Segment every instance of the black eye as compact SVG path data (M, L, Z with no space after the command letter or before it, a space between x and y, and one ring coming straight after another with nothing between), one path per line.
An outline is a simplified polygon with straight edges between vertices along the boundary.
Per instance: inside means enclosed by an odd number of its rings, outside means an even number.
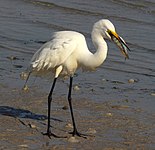
M107 32L112 38L113 35L111 31L109 30L107 30Z

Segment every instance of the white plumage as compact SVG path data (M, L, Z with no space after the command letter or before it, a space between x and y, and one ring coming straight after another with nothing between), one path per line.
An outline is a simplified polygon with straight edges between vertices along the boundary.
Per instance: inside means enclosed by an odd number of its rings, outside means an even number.
M107 39L113 41L120 49L125 58L128 58L127 50L129 50L129 49L124 40L116 33L114 25L108 20L106 19L102 19L95 23L91 34L94 46L97 50L93 55L93 53L89 51L85 38L82 34L74 31L62 31L54 33L51 40L43 45L34 55L32 58L30 65L30 71L31 73L44 75L47 73L53 74L51 73L54 72L55 76L51 90L48 97L48 124L47 131L46 135L50 136L54 136L57 137L55 134L51 133L50 126L50 114L52 95L55 85L57 77L61 74L62 75L66 75L70 76L70 83L68 97L69 104L71 112L72 119L73 125L73 129L72 136L76 135L80 136L83 134L81 134L77 131L73 114L72 106L71 101L71 93L73 76L76 70L77 69L81 67L84 70L93 70L98 67L103 63L106 58L108 49L107 44L104 39Z
M54 34L51 40L43 45L34 55L32 58L31 63L32 72L33 71L38 73L54 71L61 66L62 68L63 73L61 74L70 74L74 73L75 69L78 65L80 58L79 54L80 55L79 51L76 50L81 48L77 41L78 41L83 44L81 45L86 45L84 36L81 34L77 32L71 31L62 31L54 33ZM71 58L72 56L72 60Z
M105 20L101 20L94 24L93 30L92 33L92 38L94 45L97 50L96 54L92 54L88 49L86 41L84 36L80 33L73 31L62 31L54 33L51 40L43 45L34 55L32 58L31 63L31 71L35 73L36 74L41 74L41 75L45 74L49 72L55 72L55 76L56 78L59 74L59 73L67 75L73 75L77 68L82 66L83 70L93 70L97 67L101 65L105 59L107 55L107 45L103 38L111 39L110 35L108 35L108 29L112 31L113 32L115 32L115 29L112 23L108 20L103 19Z

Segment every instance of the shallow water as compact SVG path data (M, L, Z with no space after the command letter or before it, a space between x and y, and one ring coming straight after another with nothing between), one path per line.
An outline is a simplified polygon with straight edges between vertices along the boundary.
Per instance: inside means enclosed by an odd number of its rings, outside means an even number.
M139 1L121 0L84 0L86 1L78 0L67 0L63 1L53 0L1 0L0 3L0 77L1 95L4 90L7 98L7 91L14 90L20 90L25 82L20 79L20 73L26 69L33 54L44 42L50 39L52 32L63 30L75 30L83 33L86 37L89 47L93 51L94 48L91 42L90 34L93 23L102 18L106 18L112 21L116 27L118 33L126 40L132 52L129 53L130 59L125 61L120 52L114 44L108 42L109 48L108 56L106 62L95 73L84 73L78 72L78 74L75 78L74 85L78 85L81 91L73 92L75 99L86 98L100 103L111 100L113 104L120 102L126 101L129 106L134 108L138 108L144 111L144 114L154 114L155 98L155 45L154 41L155 37L155 4L154 0L143 0ZM36 91L40 91L47 94L51 84L47 79L37 80L34 82L35 78L32 78L29 82L30 88L35 88ZM59 81L57 86L56 95L65 96L66 94L66 88L68 85L68 81L63 82ZM137 82L132 83L128 83L128 79L133 79ZM1 106L5 103L1 99Z

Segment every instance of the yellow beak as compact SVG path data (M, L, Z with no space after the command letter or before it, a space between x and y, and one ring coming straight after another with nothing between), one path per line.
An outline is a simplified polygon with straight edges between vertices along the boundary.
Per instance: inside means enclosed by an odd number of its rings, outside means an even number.
M121 52L125 57L125 58L129 59L128 53L128 49L130 52L130 50L126 43L123 39L124 38L122 38L114 31L109 30L107 31L110 36L112 40L119 48Z

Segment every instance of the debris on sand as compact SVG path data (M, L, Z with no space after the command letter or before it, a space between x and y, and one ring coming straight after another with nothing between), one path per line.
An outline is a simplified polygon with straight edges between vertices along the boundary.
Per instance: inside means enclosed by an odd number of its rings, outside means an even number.
M79 91L80 89L81 88L77 85L76 84L73 88L74 91Z
M108 117L112 117L114 115L111 113L106 113L107 118Z
M72 128L73 130L73 125L71 123L67 123L65 127L68 128Z
M25 86L21 89L24 91L28 91L29 89L29 88L27 85L23 85Z
M74 137L70 137L69 139L68 137L68 141L72 143L78 143L80 141Z
M95 134L97 131L93 128L89 128L87 132L89 134Z

